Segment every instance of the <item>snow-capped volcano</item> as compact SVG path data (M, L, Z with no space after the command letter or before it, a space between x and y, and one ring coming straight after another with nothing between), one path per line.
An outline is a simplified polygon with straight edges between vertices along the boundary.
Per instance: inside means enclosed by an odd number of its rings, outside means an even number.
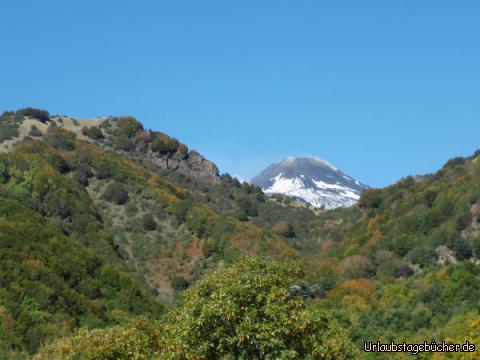
M270 165L258 175L251 180L251 183L261 187L266 194L272 194L279 193L294 197L300 200L311 204L317 207L324 207L327 209L332 209L340 207L347 207L356 203L359 198L362 191L368 187L355 179L347 175L326 161L315 157L298 158L294 157L288 157L281 162Z

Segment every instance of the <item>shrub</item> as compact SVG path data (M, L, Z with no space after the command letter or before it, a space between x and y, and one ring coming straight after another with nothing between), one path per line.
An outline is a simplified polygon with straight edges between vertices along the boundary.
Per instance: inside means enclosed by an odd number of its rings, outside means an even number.
M120 183L116 182L110 182L112 183L108 184L105 190L103 195L106 200L116 204L119 205L123 205L128 199L128 192L124 185Z
M476 258L479 259L480 259L480 237L479 239L478 237L471 240L472 242L472 247Z
M402 265L395 269L394 274L395 277L409 277L413 275L414 273L414 271L406 264L402 264Z
M0 164L0 183L7 183L9 179L9 172L7 166L1 163Z
M472 247L469 241L463 238L457 238L453 243L450 247L451 247L454 252L457 259L460 260L465 260L470 258L473 256Z
M55 126L50 125L47 130L47 135L45 138L46 142L55 148L60 150L73 151L76 147L74 141L75 137L75 133L68 132Z
M272 228L272 230L275 234L287 237L287 238L294 237L295 233L292 226L289 224L285 222L281 221L274 224Z
M159 153L161 155L167 154L169 151L168 142L169 144L169 138L168 136L164 134L156 133L152 141L151 146L152 151Z
M152 215L148 213L143 216L143 226L144 230L151 231L156 230L156 223Z
M380 207L383 201L383 197L381 192L380 190L372 189L368 189L364 191L363 191L359 200L358 205L358 206L362 208L366 208L375 209Z
M48 159L49 163L56 168L59 172L63 174L68 172L70 171L70 167L63 157L57 154L52 154Z
M178 151L180 143L179 142L176 138L171 138L168 144L169 150L169 152L174 153Z
M430 264L434 263L437 257L437 254L434 249L426 247L424 247L418 246L420 247L415 247L411 252L410 250L409 256L413 264L418 264L423 267L427 266Z
M107 161L100 161L95 168L96 177L101 180L108 179L112 177L114 172L114 168L113 164Z
M138 320L134 322L126 325L112 327L107 329L98 329L89 331L84 329L77 332L74 336L60 340L50 345L45 346L33 359L37 360L64 359L72 359L94 360L98 359L107 360L155 359L161 357L160 336L159 330L150 323L144 320Z
M402 256L404 256L411 250L415 243L415 239L411 236L405 234L401 234L393 239L390 245L390 250L394 251L397 255Z
M459 165L463 165L465 162L466 161L465 158L461 157L456 157L447 161L447 162L444 166L445 168L458 166Z
M244 219L250 217L254 217L258 216L258 212L256 204L248 197L246 196L242 196L237 199L237 205L239 209L239 219Z
M209 274L199 280L194 287L185 291L182 306L167 319L162 346L165 359L220 359L227 358L250 359L353 359L357 354L344 331L330 321L326 315L309 313L303 298L292 294L290 288L305 275L302 269L294 263L282 264L246 258L229 268Z
M91 168L87 160L85 159L78 159L79 162L75 170L84 174L89 178L93 176L93 173Z
M123 135L117 137L114 141L114 145L117 150L121 150L127 152L133 151L135 148L135 146L132 140L130 140L127 136Z
M360 255L353 255L347 257L340 262L339 267L339 273L343 276L349 278L359 278L368 277L373 274L373 267L370 261L367 257Z
M188 214L186 218L186 222L188 226L193 232L196 236L200 237L204 237L205 234L208 228L209 213L204 210L193 208Z
M59 216L59 217L64 219L71 215L71 211L69 197L65 190L60 190L56 191L51 189L44 198L43 203L44 210L47 215L55 216Z
M171 281L172 287L175 291L180 291L185 289L188 288L189 284L189 282L182 276L174 276Z
M17 137L18 137L19 133L18 129L20 125L16 124L0 124L0 142L11 139Z
M73 179L83 186L88 186L89 184L88 177L86 173L81 171L76 170L73 174Z
M178 224L179 223L180 224L185 222L186 220L187 214L190 209L192 206L192 204L186 201L182 201L174 204L173 209L173 213Z
M50 122L47 128L47 133L50 134L55 132L56 130L57 132L58 127L56 123L54 122Z
M172 138L165 134L161 133L154 133L153 138L151 145L151 149L161 155L173 154L179 150L184 157L188 153L188 149L185 145L181 144L176 138Z
M100 128L95 126L91 126L93 127L83 127L82 130L82 134L96 140L102 139L105 137L104 136Z
M182 144L179 144L178 151L184 156L186 156L188 153L188 147L184 144L180 143Z
M128 138L131 138L135 136L139 131L143 130L143 128L142 124L137 121L134 117L128 116L123 116L125 117L121 117L117 118L117 123L116 136L124 136Z
M456 217L455 221L456 221L457 230L461 231L465 229L471 224L472 220L472 216L469 210L470 209L465 209L460 212L460 214Z
M347 280L337 283L331 291L326 295L330 298L340 300L344 297L347 296L355 295L362 298L371 303L375 300L375 286L371 281L367 279L359 278L360 279Z
M36 125L32 125L29 131L28 135L31 136L38 137L42 136L42 132L41 132Z
M19 127L21 120L16 117L14 113L4 112L0 117L0 142L11 139L11 138L18 137L19 133Z
M47 122L50 118L49 112L45 110L38 109L29 107L21 109L20 108L17 112L17 114L21 116L34 118L39 120L43 122Z

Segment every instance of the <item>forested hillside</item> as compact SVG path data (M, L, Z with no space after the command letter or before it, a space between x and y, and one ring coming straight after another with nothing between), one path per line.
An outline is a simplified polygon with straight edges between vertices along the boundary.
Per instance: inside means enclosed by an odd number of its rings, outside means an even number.
M82 126L80 121L64 117L50 118L47 112L34 109L26 109L16 112L7 112L0 118L0 130L9 129L0 158L0 192L2 256L2 313L5 331L1 333L3 349L34 352L42 342L58 335L65 335L79 327L93 328L123 322L132 316L141 315L156 319L163 314L164 302L174 303L178 293L188 287L207 271L225 263L233 263L242 255L263 255L278 259L295 257L297 253L290 241L291 235L260 226L252 220L259 217L258 205L264 203L266 199L259 189L239 182L227 175L220 177L215 166L167 135L143 131L142 125L130 117L83 121L98 126ZM137 144L133 147L117 147L122 142ZM138 160L140 151L147 153L144 159ZM282 207L286 205L276 203L269 206ZM172 169L173 158L178 160Z
M460 343L468 340L479 343L480 327L479 307L480 283L480 152L468 158L454 158L435 174L406 178L384 189L367 190L363 194L356 209L350 211L361 214L357 221L344 222L324 238L320 254L308 258L318 273L316 279L322 279L327 289L325 300L318 303L319 307L339 314L351 327L359 345L364 341L377 339L401 341L408 340L413 342L453 340ZM324 223L324 228L331 221L339 221L339 217L332 214Z
M2 114L0 120L0 350L7 358L24 359L40 350L39 359L114 359L145 358L212 359L221 355L236 358L357 358L362 356L363 341L453 341L461 343L467 340L480 345L480 279L480 155L450 160L437 174L406 178L385 189L369 189L363 193L357 206L329 211L315 209L278 194L268 198L259 188L219 172L215 165L171 136L146 129L133 117L110 117L85 120L51 115L43 110L29 108Z

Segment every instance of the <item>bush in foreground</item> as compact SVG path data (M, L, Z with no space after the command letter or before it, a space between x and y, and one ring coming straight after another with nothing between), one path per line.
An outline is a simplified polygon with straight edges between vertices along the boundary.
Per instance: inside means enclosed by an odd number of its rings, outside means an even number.
M85 330L80 330L75 336L60 340L53 345L49 345L43 348L40 353L33 357L34 360L56 360L71 359L94 360L126 360L149 359L159 358L160 350L160 335L157 328L145 320L140 320L123 326L117 326L106 329L89 331Z
M290 287L304 276L303 270L296 264L281 264L256 260L243 260L230 268L210 274L202 279L191 289L185 291L183 305L176 311L172 312L164 330L164 350L166 359L220 359L225 358L248 359L355 359L356 352L344 332L323 315L314 316L307 311L304 299L292 295Z
M226 269L208 274L192 288L185 291L183 304L177 309L172 311L163 322L157 326L143 320L126 326L119 326L103 330L81 331L73 337L65 339L44 348L34 359L38 360L53 359L111 360L136 359L303 359L356 359L357 352L347 337L345 332L324 315L310 313L303 298L293 295L290 287L303 277L303 270L296 264L281 264L248 258Z

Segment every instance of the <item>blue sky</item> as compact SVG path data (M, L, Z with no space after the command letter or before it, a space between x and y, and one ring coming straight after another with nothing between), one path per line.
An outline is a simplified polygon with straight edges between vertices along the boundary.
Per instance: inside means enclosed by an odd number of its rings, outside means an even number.
M169 133L216 162L222 170L248 179L269 164L289 155L322 157L361 181L373 186L385 186L406 175L433 172L451 157L470 154L480 147L480 26L478 1L407 0L327 1L314 0L174 1L58 1L17 0L0 2L0 110L31 106L46 108L52 113L83 117L132 114L149 128Z

